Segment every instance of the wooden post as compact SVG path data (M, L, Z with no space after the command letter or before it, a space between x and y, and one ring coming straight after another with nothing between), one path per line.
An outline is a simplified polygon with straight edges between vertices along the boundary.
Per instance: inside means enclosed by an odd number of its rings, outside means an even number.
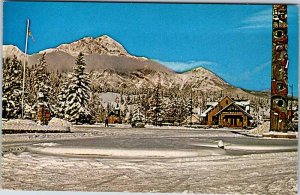
M288 92L288 36L287 29L288 31L287 18L287 5L273 5L272 36L272 65L271 88L271 98L270 121L270 131L287 132L288 117L287 112L288 100L287 96Z

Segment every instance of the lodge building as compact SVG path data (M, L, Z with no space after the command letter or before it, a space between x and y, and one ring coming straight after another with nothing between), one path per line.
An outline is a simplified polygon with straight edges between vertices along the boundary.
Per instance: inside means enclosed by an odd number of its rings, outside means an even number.
M232 127L241 128L245 127L250 126L250 119L251 121L252 117L250 114L250 101L244 101L234 100L227 96L218 102L208 102L207 105L207 109L200 115L202 118L202 124L205 124L209 126L213 125L217 125L223 127Z

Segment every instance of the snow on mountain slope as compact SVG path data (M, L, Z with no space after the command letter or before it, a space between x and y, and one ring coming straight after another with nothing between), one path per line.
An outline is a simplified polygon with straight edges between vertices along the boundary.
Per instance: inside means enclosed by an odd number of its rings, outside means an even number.
M36 54L28 55L28 61L30 65L37 64L43 53L46 53L46 59L49 71L67 72L72 71L77 55L81 52L85 54L85 58L87 65L87 71L91 73L91 79L94 86L113 88L121 87L131 89L155 88L159 83L163 89L188 90L191 88L203 92L207 91L212 92L217 92L225 90L240 94L248 93L240 89L231 86L218 76L212 72L204 68L200 67L187 72L178 74L161 64L153 61L146 58L134 56L128 53L122 45L108 36L104 35L97 38L87 37L68 44L63 44L55 48L46 49ZM8 45L3 47L3 58L16 56L23 61L26 55L16 46Z
M67 44L62 44L56 48L52 48L41 51L36 54L28 55L28 61L30 65L38 63L38 59L41 58L42 54L46 52L46 59L49 71L72 71L77 55L81 52L85 54L84 57L87 63L87 70L89 71L93 70L102 72L101 71L109 69L115 70L119 72L124 73L130 72L138 70L153 70L173 74L174 72L168 68L158 63L143 57L138 57L130 55L124 48L123 46L116 41L106 35L93 39L95 38L90 37L86 37L77 41ZM10 57L16 55L19 59L24 60L24 53L19 50L16 46L8 45L3 47L3 58Z
M81 51L84 55L96 54L100 54L100 55L104 54L114 56L126 56L130 57L131 55L127 53L127 52L122 45L108 36L104 35L95 39L91 37L86 37L74 42L67 44L63 44L59 46L56 48L49 49L42 51L38 52L41 53L50 53L54 51L62 51L76 57Z
M203 89L217 91L222 90L230 85L227 83L218 76L210 71L202 67L198 67L198 68L192 70L178 75L181 80L181 88L182 88L186 85L191 86L194 88L199 89Z
M2 51L3 53L3 58L13 58L14 55L18 57L16 58L23 60L25 56L25 55L17 46L11 45L3 45Z

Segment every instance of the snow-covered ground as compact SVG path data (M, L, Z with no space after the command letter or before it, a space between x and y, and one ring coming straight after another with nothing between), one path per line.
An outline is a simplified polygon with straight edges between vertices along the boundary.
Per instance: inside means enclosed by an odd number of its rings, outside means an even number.
M2 161L2 188L7 189L32 190L81 191L146 192L166 192L215 193L284 194L297 194L297 154L296 150L297 140L276 139L276 140L246 137L223 130L159 129L106 128L93 126L81 128L77 127L76 132L69 134L3 135L3 148L24 145L28 148L23 152L5 152ZM219 139L224 141L225 150L216 147Z
M258 154L243 156L219 156L188 158L164 159L114 159L92 158L85 159L79 158L70 158L55 156L46 156L33 154L26 152L19 155L8 154L3 157L2 180L2 188L7 189L31 190L80 191L147 192L178 192L201 193L227 193L270 194L297 194L297 152L285 153Z

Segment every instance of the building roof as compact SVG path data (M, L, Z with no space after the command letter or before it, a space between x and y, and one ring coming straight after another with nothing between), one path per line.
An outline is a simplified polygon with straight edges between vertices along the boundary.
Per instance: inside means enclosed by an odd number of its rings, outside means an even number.
M215 105L211 105L206 111L205 109L205 113L204 111L200 116L202 117L206 117L208 112L209 112L217 105L219 104L216 102L215 101L216 104Z
M215 114L218 115L222 113L222 112L231 106L233 106L240 110L241 112L251 118L254 118L252 116L239 106L234 102L231 103L222 109L217 113Z
M233 103L238 106L239 106L239 109L241 109L241 110L252 118L252 116L244 110L241 108L240 107L241 106L243 107L250 106L250 100L235 100L229 97L230 96L226 96L223 98L218 102L207 102L206 106L211 106L208 109L203 112L200 116L202 117L206 117L208 113L222 101L226 98L229 98L232 102ZM228 106L224 107L225 108Z
M203 112L200 116L202 117L206 117L209 112L215 107L219 104L219 102L223 101L225 98L229 98L232 102L233 100L228 96L226 96L223 98L218 102L207 102L206 106L207 105L210 106L208 109Z

